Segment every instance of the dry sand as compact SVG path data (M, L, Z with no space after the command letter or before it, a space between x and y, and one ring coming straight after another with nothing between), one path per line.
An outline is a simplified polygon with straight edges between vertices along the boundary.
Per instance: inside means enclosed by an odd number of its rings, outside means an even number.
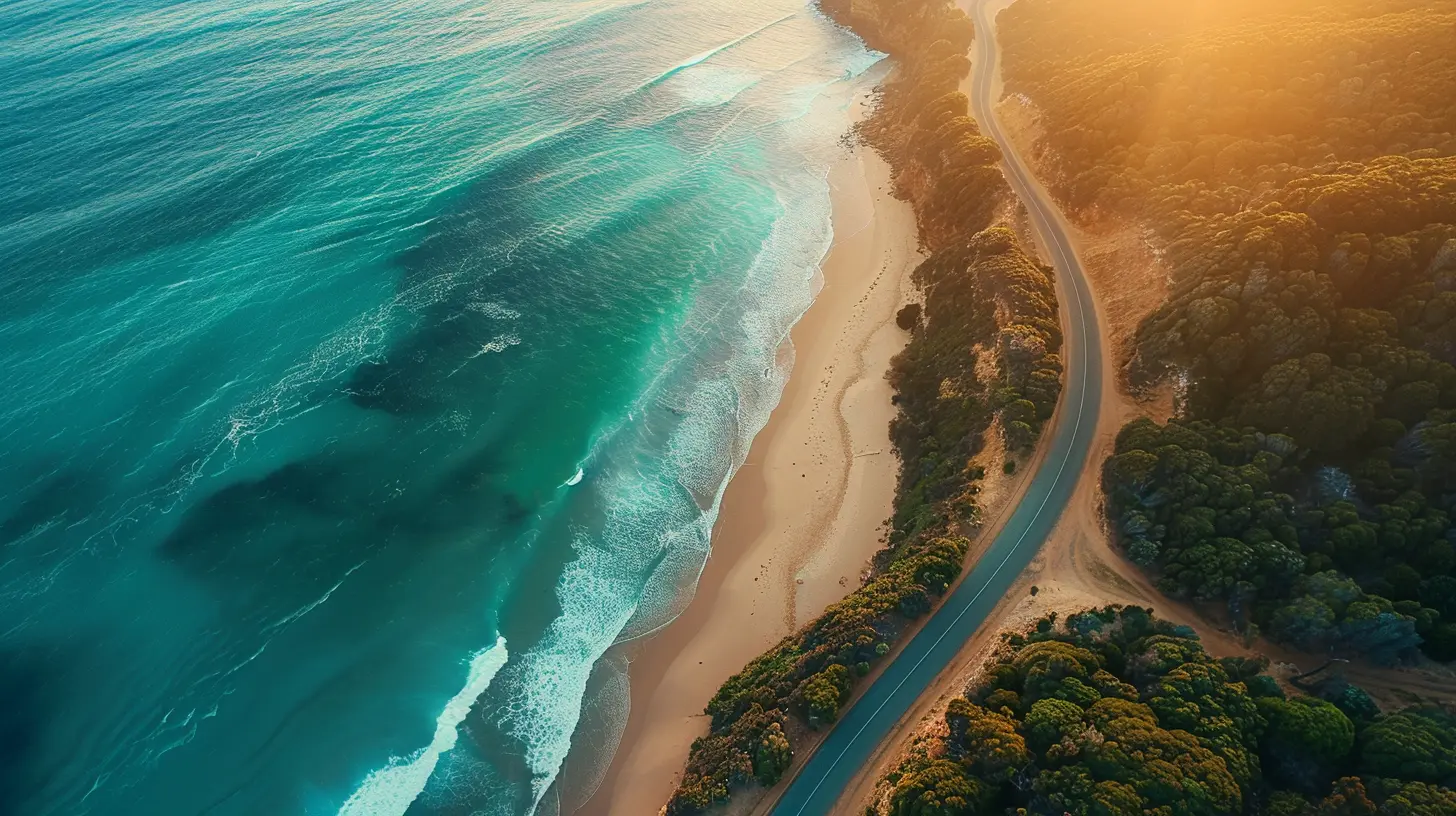
M895 312L911 297L910 271L920 259L914 215L908 205L891 197L890 168L869 149L860 147L831 170L835 240L823 264L824 288L791 335L795 361L782 400L726 491L709 561L694 598L680 617L652 638L616 647L628 656L632 707L621 743L602 785L579 813L641 816L658 812L672 792L693 740L708 730L703 708L720 684L756 656L858 586L891 515L898 464L889 443L888 426L895 413L885 376L890 360L909 339L894 323Z

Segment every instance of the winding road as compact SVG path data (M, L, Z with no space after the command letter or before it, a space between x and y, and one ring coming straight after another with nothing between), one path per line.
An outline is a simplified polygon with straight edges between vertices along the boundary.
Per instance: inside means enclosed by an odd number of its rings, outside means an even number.
M1064 511L1082 474L1097 427L1102 394L1101 340L1093 298L1059 212L1041 191L995 118L993 93L999 58L992 22L987 16L985 0L977 0L973 10L978 36L972 107L984 133L1000 146L1006 179L1027 208L1034 225L1056 268L1065 326L1066 379L1049 449L1014 513L973 568L903 650L843 716L786 789L773 809L774 816L824 816L832 811L844 788L985 620L1039 550Z

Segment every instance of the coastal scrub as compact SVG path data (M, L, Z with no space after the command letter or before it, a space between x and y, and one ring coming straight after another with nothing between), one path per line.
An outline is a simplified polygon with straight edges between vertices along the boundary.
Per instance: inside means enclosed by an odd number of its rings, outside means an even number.
M1187 816L1359 814L1387 816L1456 813L1452 766L1456 759L1456 718L1436 710L1416 709L1385 715L1310 696L1289 696L1264 671L1267 661L1209 656L1192 630L1157 618L1144 608L1109 606L1058 618L1053 612L1023 633L1007 632L976 683L949 704L940 727L880 780L870 816L977 816L981 814L1054 813L1075 816Z
M669 816L701 813L749 786L775 784L786 770L795 736L832 725L862 679L918 617L924 617L961 574L972 537L982 524L978 483L986 474L975 462L996 419L1006 431L1003 443L1014 451L1031 448L1054 409L1061 389L1061 335L1052 273L1023 251L1010 229L988 227L1007 190L995 145L980 135L958 86L967 73L973 29L967 16L947 0L823 0L822 11L896 59L896 67L859 135L892 165L896 194L913 204L927 259L913 272L925 303L899 315L911 341L892 363L890 377L899 411L890 434L901 465L890 535L865 584L727 680L706 706L712 721L710 734L694 741L681 782L666 807ZM922 774L924 794L952 804L976 795L974 791L942 791L937 773Z

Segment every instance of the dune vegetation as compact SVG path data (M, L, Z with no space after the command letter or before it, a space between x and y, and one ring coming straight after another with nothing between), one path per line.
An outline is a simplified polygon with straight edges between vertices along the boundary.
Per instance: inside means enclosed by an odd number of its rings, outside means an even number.
M890 431L902 468L888 543L877 555L869 580L724 683L708 704L712 733L694 742L682 780L669 805L669 814L697 813L728 799L734 790L776 783L788 767L797 737L833 723L856 685L916 619L925 616L962 571L969 544L982 521L978 482L986 476L974 459L988 442L988 427L1000 415L1009 445L1029 444L1057 402L1060 342L1050 273L1023 253L1009 230L995 226L972 236L961 246L937 253L916 269L915 277L926 292L923 321L914 328L907 348L892 361L891 378L901 410ZM977 379L978 360L983 354L995 357L994 377ZM1016 354L1002 350L1013 343L1021 344Z
M988 444L1003 444L1014 453L1031 448L1054 409L1061 386L1060 333L1052 273L1025 253L1010 230L989 226L1006 190L995 145L980 135L956 86L970 68L965 56L972 34L969 20L947 0L883 0L879 2L824 2L824 11L897 59L896 66L860 136L892 164L897 193L914 206L927 259L912 274L925 299L898 317L911 336L906 349L893 360L890 375L899 412L891 428L892 442L902 466L890 532L865 584L726 681L707 705L712 730L693 744L684 773L666 809L673 816L699 813L728 800L735 792L776 783L790 766L796 741L834 722L857 684L961 574L971 539L981 524L978 483L986 476L974 459ZM998 442L988 430L998 425L1003 431Z

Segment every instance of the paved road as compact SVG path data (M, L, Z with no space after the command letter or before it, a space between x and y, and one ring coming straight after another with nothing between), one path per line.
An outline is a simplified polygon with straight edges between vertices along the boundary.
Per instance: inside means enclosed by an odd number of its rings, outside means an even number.
M1021 572L1029 564L1063 512L1082 473L1097 424L1102 387L1100 338L1093 301L1075 254L1050 202L1040 199L1023 163L1006 139L992 113L992 67L999 59L991 25L981 0L974 7L978 49L972 106L984 133L999 144L1004 154L1007 179L1026 206L1056 265L1067 322L1065 355L1067 368L1061 408L1050 449L1020 503L983 557L923 628L840 721L783 794L773 812L775 816L823 816L830 813L838 797L864 763L984 621Z

